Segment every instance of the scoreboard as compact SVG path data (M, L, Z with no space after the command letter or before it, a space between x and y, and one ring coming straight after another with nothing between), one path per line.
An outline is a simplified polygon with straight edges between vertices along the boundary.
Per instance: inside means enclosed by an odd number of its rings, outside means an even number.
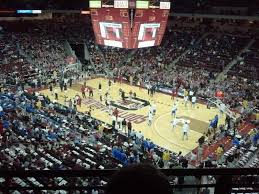
M161 42L166 28L168 16L168 10L154 9L137 9L135 13L135 16L133 29L131 38L132 48L139 48L155 46L160 45Z
M96 8L111 7L115 8L132 9L146 9L153 8L166 9L170 9L170 0L90 0L89 3L89 7L92 8Z
M130 48L130 24L128 12L128 9L105 8L104 8L99 8L101 9L91 9L90 13L91 13L92 24L97 44L122 48Z
M123 8L128 9L129 7L129 1L127 0L114 0L114 8Z
M165 31L169 13L170 9L170 1L165 0L161 1L153 0L90 0L90 10L93 27L97 44L116 47L130 49L147 47L160 45Z

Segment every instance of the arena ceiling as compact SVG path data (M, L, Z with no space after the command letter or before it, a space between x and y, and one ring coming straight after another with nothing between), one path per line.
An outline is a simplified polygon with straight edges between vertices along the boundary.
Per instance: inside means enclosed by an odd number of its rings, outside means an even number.
M73 10L84 9L88 8L89 4L89 0L72 0L74 1L66 0L0 0L0 8L3 9L9 8L22 9L66 9ZM257 5L258 7L259 3L259 0L171 0L174 8L175 7L176 10L183 8L187 8L186 7L190 9L190 11L195 9L198 8L207 8L211 6L226 6L247 7L253 7Z

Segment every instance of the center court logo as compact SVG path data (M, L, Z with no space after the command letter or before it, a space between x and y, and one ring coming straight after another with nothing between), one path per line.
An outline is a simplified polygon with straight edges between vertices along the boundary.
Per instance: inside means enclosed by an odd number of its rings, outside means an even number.
M125 104L121 106L125 108L124 109L120 108L119 109L119 117L123 118L124 119L128 120L136 124L139 124L147 121L147 116L140 115L132 113L130 113L124 110L138 110L136 109L126 109L129 105L125 105ZM95 100L90 98L85 98L87 99L83 99L83 104L87 105L100 110L101 111L105 112L109 112L109 108L104 105L101 103ZM141 106L137 104L138 108L143 107L143 103ZM120 103L118 103L117 106L118 107ZM115 105L111 105L114 107L115 107Z
M149 105L150 103L148 101L138 98L134 98L130 99L129 97L126 97L124 101L123 100L115 101L111 101L111 105L114 107L124 110L138 110Z

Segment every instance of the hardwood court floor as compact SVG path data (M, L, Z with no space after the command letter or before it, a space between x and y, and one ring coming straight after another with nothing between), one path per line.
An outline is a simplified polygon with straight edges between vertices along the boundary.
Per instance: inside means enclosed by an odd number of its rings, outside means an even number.
M131 119L134 129L143 133L145 138L151 139L155 144L175 152L182 151L184 155L188 153L198 146L197 141L207 129L210 121L217 113L219 116L219 123L223 123L225 119L225 116L220 116L218 109L207 109L206 105L200 104L196 104L196 108L191 108L190 102L187 107L184 106L183 99L179 98L172 100L170 96L162 93L157 93L152 97L149 96L146 89L140 89L139 87L131 86L127 84L113 83L110 90L111 100L116 102L120 102L121 98L119 95L119 88L123 89L128 97L129 91L136 92L138 98L149 101L152 104L156 103L157 112L153 119L152 125L148 127L147 121L149 109L149 106L143 107L137 110L124 110L118 109L122 118ZM106 109L104 99L101 103L98 91L98 84L102 83L102 93L103 99L105 93L108 89L108 80L104 78L97 78L95 79L87 80L85 85L92 87L94 90L94 97L83 99L82 106L77 109L82 112L89 110L89 106L93 107L92 116L110 124L112 123L112 120ZM190 120L190 124L189 139L182 141L182 124L178 124L177 126L173 131L171 122L173 119L171 115L171 110L174 102L178 102L177 118L184 118ZM67 93L68 99L73 97L78 94L81 96L80 88L83 83L83 81L69 87ZM57 88L60 93L58 102L65 105L64 98L64 91L62 94L59 88ZM40 92L48 97L52 100L54 100L54 95L53 97L48 89Z

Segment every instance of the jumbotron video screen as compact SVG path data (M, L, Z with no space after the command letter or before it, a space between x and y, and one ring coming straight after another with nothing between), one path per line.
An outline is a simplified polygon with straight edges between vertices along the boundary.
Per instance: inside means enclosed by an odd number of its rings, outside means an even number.
M160 45L165 31L169 13L170 9L170 2L165 0L162 2L147 0L138 1L134 0L118 0L110 1L90 0L90 6L91 18L97 44L115 47L131 49L148 47Z
M91 16L93 28L94 31L97 44L116 47L125 48L130 48L130 23L128 13L128 9L104 8L100 8L98 9L91 9Z

